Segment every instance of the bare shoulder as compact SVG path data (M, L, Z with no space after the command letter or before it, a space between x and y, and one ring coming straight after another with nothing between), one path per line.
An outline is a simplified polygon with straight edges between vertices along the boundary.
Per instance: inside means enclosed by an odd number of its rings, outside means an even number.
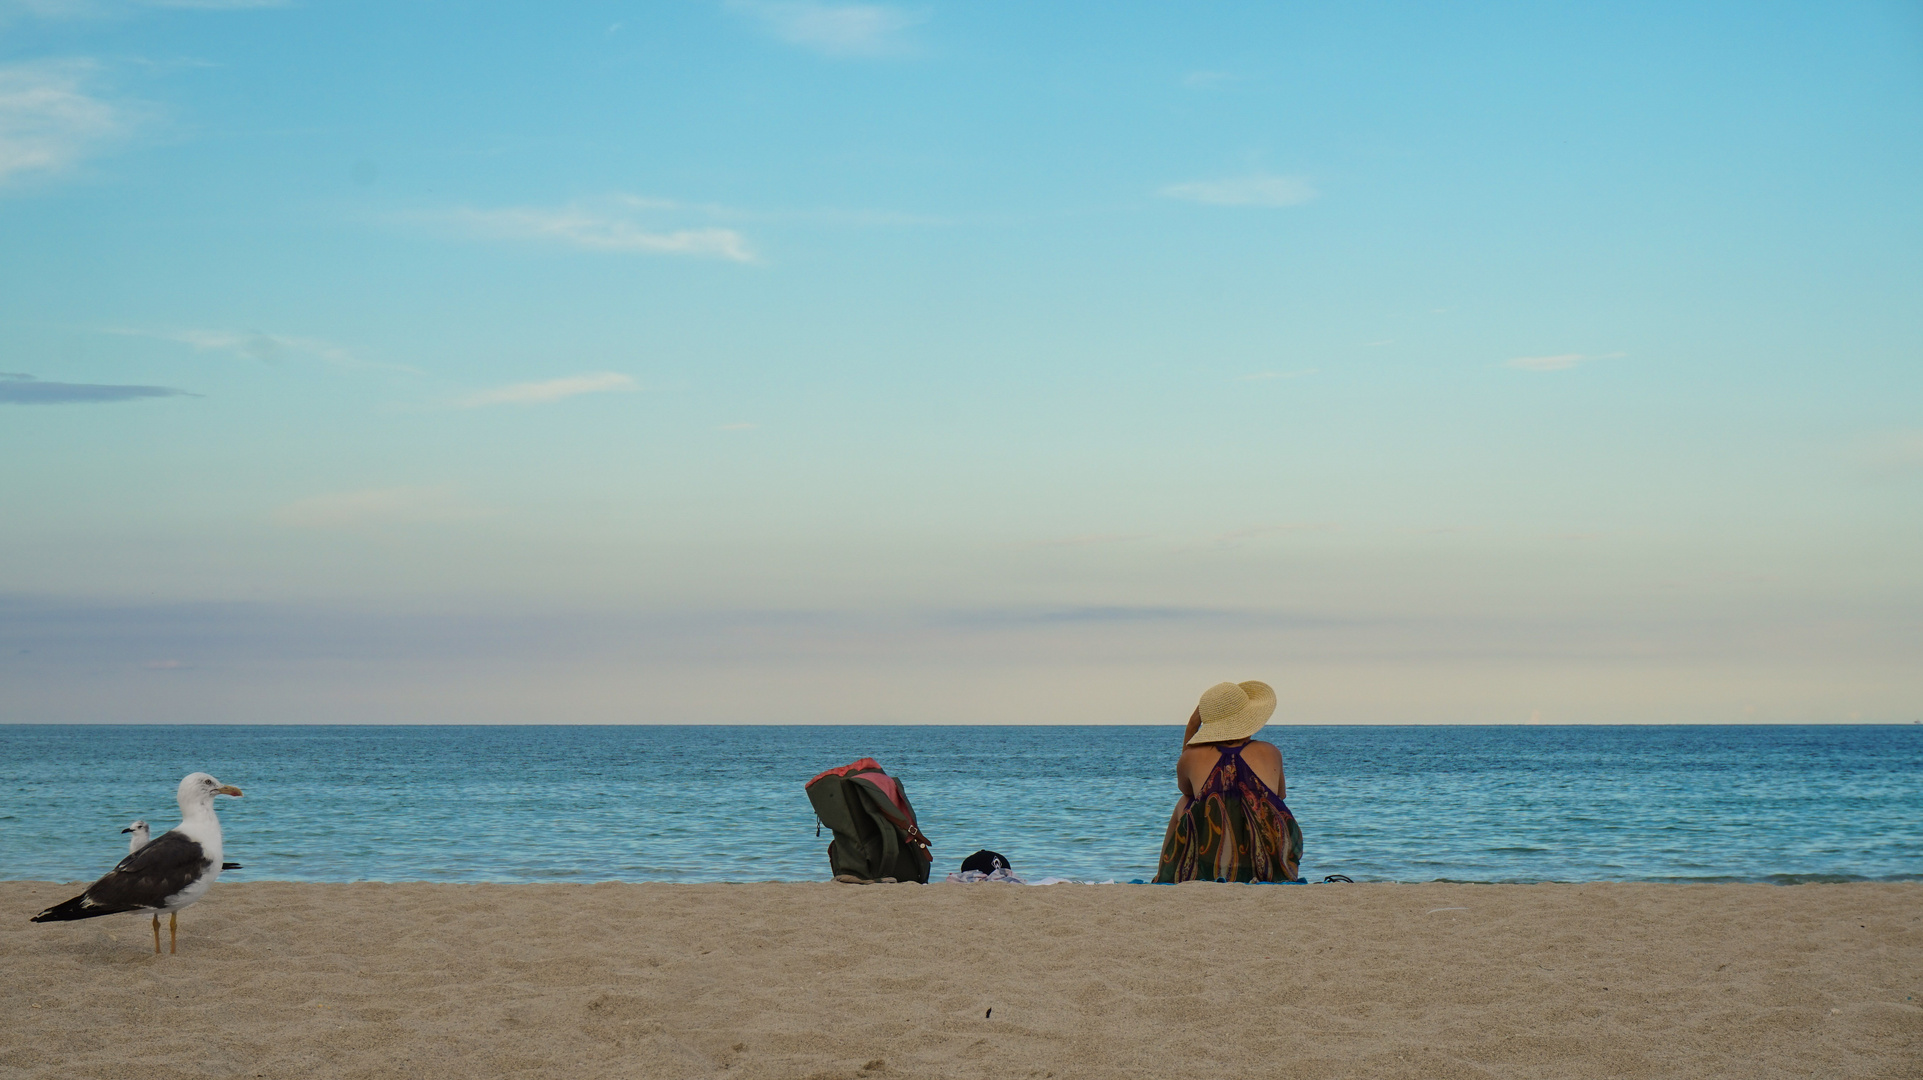
M1247 745L1244 751L1244 757L1254 763L1274 763L1279 766L1282 761L1282 754L1278 747L1270 743L1253 739Z
M1178 760L1178 767L1185 768L1192 765L1206 763L1211 765L1221 752L1212 744L1199 744L1184 748Z

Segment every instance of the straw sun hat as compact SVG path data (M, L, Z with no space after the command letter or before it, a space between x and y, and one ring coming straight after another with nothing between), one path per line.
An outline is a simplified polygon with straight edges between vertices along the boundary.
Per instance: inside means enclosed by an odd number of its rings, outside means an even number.
M1271 687L1259 681L1249 681L1240 683L1224 682L1211 687L1202 694L1198 707L1201 721L1199 731L1187 741L1189 745L1234 741L1250 737L1270 719L1276 706L1276 697Z

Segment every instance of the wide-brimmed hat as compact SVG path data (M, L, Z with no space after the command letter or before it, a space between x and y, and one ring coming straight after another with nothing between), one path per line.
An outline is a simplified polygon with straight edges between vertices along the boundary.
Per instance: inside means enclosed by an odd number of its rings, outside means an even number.
M1197 733L1187 741L1189 745L1234 741L1250 737L1270 719L1276 706L1276 698L1272 687L1258 680L1239 683L1224 682L1211 687L1202 694L1198 707L1201 723Z

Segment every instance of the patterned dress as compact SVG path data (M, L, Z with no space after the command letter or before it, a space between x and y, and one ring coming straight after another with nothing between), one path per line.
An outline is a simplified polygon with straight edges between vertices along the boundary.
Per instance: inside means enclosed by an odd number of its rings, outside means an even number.
M1301 830L1282 799L1241 759L1242 746L1216 745L1221 755L1206 781L1186 810L1178 813L1170 825L1158 866L1156 882L1179 882L1193 880L1243 882L1296 880L1303 846Z

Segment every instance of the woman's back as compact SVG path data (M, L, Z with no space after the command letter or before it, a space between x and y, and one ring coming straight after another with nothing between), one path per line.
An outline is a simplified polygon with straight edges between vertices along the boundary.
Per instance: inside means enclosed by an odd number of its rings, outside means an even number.
M1178 788L1192 800L1205 785L1224 755L1223 751L1230 747L1236 748L1248 771L1278 798L1286 798L1286 785L1282 755L1279 749L1272 744L1257 740L1243 740L1236 743L1202 744L1186 747L1178 760Z

